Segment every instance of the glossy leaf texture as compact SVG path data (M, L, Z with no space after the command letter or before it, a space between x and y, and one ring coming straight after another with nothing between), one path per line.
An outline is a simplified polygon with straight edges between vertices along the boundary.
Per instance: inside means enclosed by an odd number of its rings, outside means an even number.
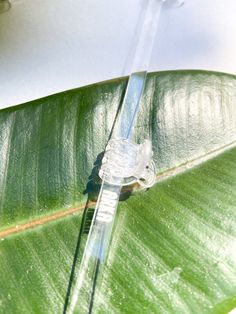
M94 307L96 313L225 313L236 306L236 162L236 77L227 74L199 71L175 71L149 74L135 131L135 141L151 138L154 146L154 158L158 168L157 184L147 192L135 193L120 204L102 287ZM124 95L127 79L123 78L57 94L22 105L0 111L0 236L0 313L61 313L64 306L69 278L78 237L83 207L87 199L86 191L93 192L88 184L89 178L98 156L104 149L112 128L118 108Z

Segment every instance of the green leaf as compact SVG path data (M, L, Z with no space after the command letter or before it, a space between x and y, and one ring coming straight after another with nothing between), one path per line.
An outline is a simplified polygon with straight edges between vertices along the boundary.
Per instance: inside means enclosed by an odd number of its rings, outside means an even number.
M236 215L235 211L236 197L236 151L234 147L236 140L236 77L224 74L199 71L175 71L149 74L146 88L143 96L141 112L135 131L135 140L141 141L145 138L151 138L154 146L154 158L158 167L157 185L146 192L134 193L130 198L120 204L100 297L95 303L96 313L225 313L236 307ZM86 186L97 157L104 149L128 80L120 79L65 92L0 111L0 239L0 313L61 313L64 305L81 222L82 213L87 197L85 190L93 196L91 185Z

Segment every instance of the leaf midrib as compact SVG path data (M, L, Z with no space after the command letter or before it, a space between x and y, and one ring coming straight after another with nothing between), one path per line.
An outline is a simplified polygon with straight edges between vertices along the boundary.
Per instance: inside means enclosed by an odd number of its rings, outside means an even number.
M35 219L9 227L0 231L0 238L3 239L8 237L14 234L19 234L17 233L25 232L26 230L35 228L60 219L73 214L83 211L86 205L93 208L96 204L96 202L89 201L91 202L83 203L80 206L69 208L65 210L51 213L51 214ZM197 166L219 155L232 148L236 147L236 141L231 143L217 149L211 151L197 158L184 163L174 168L169 169L157 175L156 180L158 182L165 180L178 174L180 174ZM124 190L124 192L131 192L133 187L128 187L130 188Z

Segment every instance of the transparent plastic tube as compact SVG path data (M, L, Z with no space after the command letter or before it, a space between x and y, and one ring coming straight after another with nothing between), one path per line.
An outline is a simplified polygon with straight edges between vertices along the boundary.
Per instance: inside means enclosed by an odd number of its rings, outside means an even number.
M103 181L97 202L90 230L81 263L77 280L76 280L68 310L69 313L92 313L95 296L101 285L103 272L108 252L111 236L122 184L122 179L118 179L116 183L112 185ZM132 139L132 133L139 108L140 101L145 84L146 76L157 28L162 4L163 0L147 0L144 10L141 16L140 28L138 32L136 47L133 60L132 73L130 76L125 96L112 136L112 138L120 138L130 140Z
M102 276L108 251L112 230L120 193L121 185L116 186L104 183L103 181L94 215L84 252L79 271L78 278L75 284L68 313L92 313L94 300L96 294L99 286L101 286Z

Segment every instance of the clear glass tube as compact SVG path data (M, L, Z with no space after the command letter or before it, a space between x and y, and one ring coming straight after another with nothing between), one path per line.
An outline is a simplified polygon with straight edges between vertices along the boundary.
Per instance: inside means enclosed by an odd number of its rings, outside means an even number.
M90 230L81 263L78 276L75 283L68 309L68 313L92 313L95 296L101 283L109 246L122 184L122 179L115 185L111 185L103 181L97 202ZM137 40L135 47L135 53L133 53L133 62L132 69L123 103L111 138L121 138L131 140L133 127L135 123L139 108L140 101L145 84L146 76L157 28L162 4L163 0L147 0L146 4L141 15L141 20L139 24Z

